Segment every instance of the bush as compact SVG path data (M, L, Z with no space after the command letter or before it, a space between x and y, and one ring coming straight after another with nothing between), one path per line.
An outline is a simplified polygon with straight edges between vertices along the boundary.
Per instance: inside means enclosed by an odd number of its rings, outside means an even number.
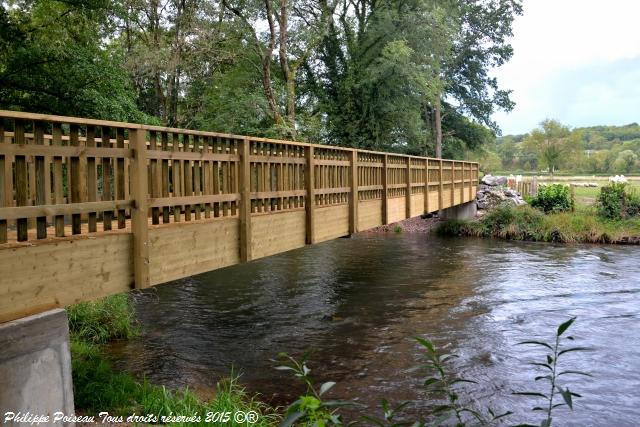
M549 185L540 185L537 196L531 199L530 205L546 213L555 212L563 212L572 210L574 206L574 203L571 197L570 190L568 186L561 184L553 184Z
M597 200L598 215L604 218L611 219L621 219L640 215L640 197L638 194L627 187L626 183L620 183L614 182L601 188Z

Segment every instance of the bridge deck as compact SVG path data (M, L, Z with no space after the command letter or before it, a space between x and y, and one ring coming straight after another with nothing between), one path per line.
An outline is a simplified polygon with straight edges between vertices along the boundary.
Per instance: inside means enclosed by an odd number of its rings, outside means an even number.
M0 322L136 288L142 288L335 238L473 200L478 180L477 163L437 159L233 135L65 117L0 111L0 304Z

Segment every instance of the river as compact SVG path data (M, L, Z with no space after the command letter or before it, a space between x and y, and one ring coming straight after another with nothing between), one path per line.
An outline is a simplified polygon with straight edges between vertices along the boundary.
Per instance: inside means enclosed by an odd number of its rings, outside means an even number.
M424 375L410 370L424 359L412 336L429 337L444 352L460 355L448 368L457 375L479 382L464 387L460 398L483 409L490 405L496 411L513 411L509 424L526 421L538 425L542 416L529 410L541 402L531 398L512 395L513 391L530 390L543 385L532 378L543 374L527 364L545 357L536 347L517 345L522 340L540 339L552 341L557 325L573 316L578 318L567 334L576 338L573 344L592 348L587 352L566 354L566 368L591 372L595 377L566 376L561 383L583 396L574 404L574 411L558 409L554 421L559 425L637 425L640 421L640 247L558 245L473 239L441 238L420 234L362 234L350 239L340 239L159 286L136 295L136 310L143 329L140 337L111 349L117 367L171 387L186 387L206 395L214 388L217 380L232 371L242 374L240 381L251 392L261 392L263 400L283 405L302 390L288 373L275 370L272 360L281 351L297 356L314 349L309 364L317 381L337 381L329 396L354 400L374 411L380 399L413 401L404 412L408 419L424 418L434 404L433 396L420 388Z

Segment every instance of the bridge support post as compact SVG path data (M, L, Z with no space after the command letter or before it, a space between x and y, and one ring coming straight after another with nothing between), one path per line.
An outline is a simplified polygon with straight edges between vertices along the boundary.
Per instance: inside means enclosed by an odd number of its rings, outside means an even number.
M250 192L251 188L250 177L250 139L241 140L240 159L239 188L241 192L240 209L239 215L240 219L240 256L241 262L246 262L252 260L251 239L251 205Z
M68 319L65 310L55 309L47 312L0 324L0 377L1 381L0 392L0 419L4 421L7 412L51 416L50 421L45 425L73 425L73 423L53 422L53 417L56 412L60 412L67 416L74 415L73 392L69 343ZM7 425L21 425L21 423L8 421Z
M382 178L382 223L385 225L389 223L388 208L388 179L387 175L388 169L387 170L388 162L388 155L385 154L383 157Z
M411 178L411 157L407 157L406 160L407 164L406 169L406 188L405 197L406 195L405 204L405 215L407 219L411 217L411 199L412 195Z
M305 152L306 159L305 178L305 184L307 192L305 201L306 221L306 244L315 244L315 239L314 233L315 225L314 211L315 199L314 183L315 175L314 147L312 146L307 146Z
M358 205L359 201L358 192L358 153L356 150L352 150L350 154L351 156L351 186L349 214L349 233L353 234L357 232L358 213Z
M133 240L134 262L134 282L135 288L140 289L150 287L149 266L148 210L148 181L146 145L145 131L141 129L131 129L129 138L130 140L130 145L134 150L135 156L131 164L131 196L135 201L135 206L131 211Z
M424 213L429 213L430 211L429 198L429 159L425 159L424 161L425 165L424 182Z

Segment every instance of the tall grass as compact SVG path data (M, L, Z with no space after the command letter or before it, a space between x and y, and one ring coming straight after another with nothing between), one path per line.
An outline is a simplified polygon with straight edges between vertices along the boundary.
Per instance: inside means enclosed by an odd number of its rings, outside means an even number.
M67 308L70 333L77 340L97 344L101 344L120 339L129 339L135 336L137 332L134 309L128 294L116 294L94 302L83 302Z
M571 243L620 243L626 240L640 238L640 218L615 221L598 218L593 207L579 206L576 212L555 213L546 215L530 206L520 206L502 205L492 210L476 221L448 221L439 226L437 230L438 235L456 236L492 237L513 240Z

